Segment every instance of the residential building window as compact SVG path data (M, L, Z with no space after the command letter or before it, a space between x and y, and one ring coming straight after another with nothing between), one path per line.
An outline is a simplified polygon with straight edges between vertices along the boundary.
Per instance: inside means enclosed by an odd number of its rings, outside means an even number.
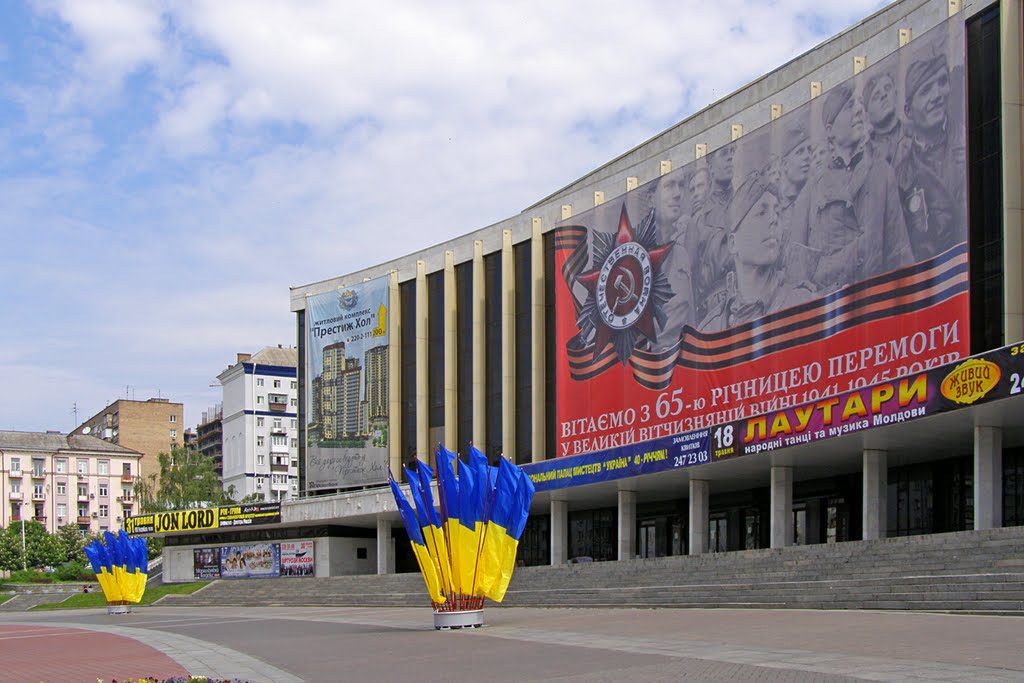
M298 463L297 459L292 459L291 462L291 467L293 468L297 468L297 463Z
M104 504L99 504L99 517L105 518L108 517L108 513L109 511L108 506Z
M280 388L281 386L281 381L276 379L273 382L273 387L276 388Z
M169 416L169 422L172 423L176 423L177 421L177 416L172 414L172 415Z
M264 396L260 395L261 396L257 396L257 404L261 405L264 404Z
M286 445L287 441L287 437L279 435L272 435L272 445L276 445L280 446L282 445Z
M10 489L11 493L17 494L21 493L21 479L10 479Z
M55 460L56 472L59 474L67 474L67 460L63 458L59 458Z
M169 432L170 439L175 440L177 436L177 430L172 428Z
M12 475L20 473L21 469L20 462L20 458L12 457L10 465L10 471Z
M260 476L256 478L256 488L259 489L263 489L264 477Z
M293 407L297 406L297 398L293 397L290 400L290 405Z
M259 427L263 427L265 423L265 418L263 417L257 417L256 420L256 426Z
M276 429L281 429L282 427L282 422L280 418L275 418L273 421L273 428Z
M109 461L103 460L98 461L98 475L103 476L109 475L110 465Z
M77 489L77 493L80 498L88 496L88 485L85 483L79 483Z
M292 380L290 384L290 388L293 390L296 390L297 388L297 381Z
M58 521L59 522L63 521L66 516L67 512L67 508L66 504L60 503L56 506Z
M131 498L132 492L131 494L131 489L127 487L123 487L122 490L122 499L126 500L130 500Z
M33 485L33 499L39 500L44 498L44 484L38 483Z
M131 463L123 463L122 468L122 476L131 476Z
M297 427L297 421L296 419L292 419L291 422L291 428L294 429Z
M264 379L262 378L257 378L257 386L264 386Z
M100 497L108 497L109 493L108 483L100 483L98 486L98 493Z
M66 495L66 481L58 481L56 484L56 493L59 495Z
M256 437L256 445L261 447L264 446L264 436L260 435Z
M86 517L89 515L88 504L83 503L78 505L78 517Z
M33 458L32 463L33 472L33 476L40 477L44 476L44 469L45 463L44 459L40 458Z
M291 448L297 448L297 438L291 438L290 445Z
M77 459L77 472L80 476L88 473L88 461L83 459Z
M262 453L257 456L257 464L261 466L265 465L265 457Z

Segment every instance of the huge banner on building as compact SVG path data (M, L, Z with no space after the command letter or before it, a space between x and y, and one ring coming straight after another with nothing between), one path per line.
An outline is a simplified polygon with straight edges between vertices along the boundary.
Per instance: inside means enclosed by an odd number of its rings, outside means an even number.
M572 218L554 230L556 265L557 411L558 457L606 450L693 431L816 400L954 361L969 354L963 22L954 19L919 37L881 61L768 124L617 199Z
M308 297L306 309L307 333L306 356L307 417L306 434L306 485L309 490L331 489L386 482L388 467L388 282L385 276L352 286Z

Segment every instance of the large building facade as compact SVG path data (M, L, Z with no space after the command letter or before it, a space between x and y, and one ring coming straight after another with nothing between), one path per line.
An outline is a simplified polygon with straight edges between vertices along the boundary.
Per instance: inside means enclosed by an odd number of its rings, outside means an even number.
M310 299L380 277L388 280L387 394L390 468L397 473L412 454L428 460L438 441L464 454L471 443L524 465L538 486L533 514L520 548L528 564L561 563L574 556L614 559L824 543L1024 524L1024 404L1021 399L1024 328L1024 277L1022 239L1021 2L901 0L509 219L403 258L291 290L291 307L297 318L300 431L321 408L328 388L307 385ZM396 516L382 503L377 520L380 541ZM300 432L300 492L307 455Z
M217 375L223 389L221 428L223 484L224 490L232 490L236 501L253 495L266 501L275 502L289 500L297 493L298 469L297 459L298 445L297 409L298 403L298 384L296 376L296 348L266 347L256 354L238 354L236 363Z
M134 487L139 475L140 453L89 435L0 431L0 489L3 499L0 528L23 520L35 520L45 525L48 532L53 533L61 526L76 525L84 534L120 530L125 518L137 511Z
M184 446L185 432L183 421L183 404L157 397L142 401L122 399L113 402L78 426L72 433L94 436L110 443L140 452L143 456L138 474L147 484L155 488L160 472L159 453L170 453L171 449Z

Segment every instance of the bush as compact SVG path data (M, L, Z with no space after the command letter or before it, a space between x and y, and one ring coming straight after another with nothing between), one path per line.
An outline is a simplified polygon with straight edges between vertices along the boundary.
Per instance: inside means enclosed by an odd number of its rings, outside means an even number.
M82 580L85 573L85 564L79 561L70 561L59 566L55 571L55 577L61 581L78 581Z

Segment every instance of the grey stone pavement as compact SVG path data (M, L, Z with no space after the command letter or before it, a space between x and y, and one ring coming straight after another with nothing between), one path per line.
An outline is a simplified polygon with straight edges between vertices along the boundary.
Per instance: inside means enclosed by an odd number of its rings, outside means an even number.
M214 608L136 607L131 615L110 616L103 610L17 612L0 615L0 625L76 628L133 638L170 657L192 674L260 683L314 683L340 681L558 681L562 682L651 681L1024 681L1024 618L901 612L780 610L574 609L501 608L488 605L484 612L486 625L479 629L435 632L429 608ZM41 674L36 681L62 683ZM52 655L55 664L62 654L57 646Z

